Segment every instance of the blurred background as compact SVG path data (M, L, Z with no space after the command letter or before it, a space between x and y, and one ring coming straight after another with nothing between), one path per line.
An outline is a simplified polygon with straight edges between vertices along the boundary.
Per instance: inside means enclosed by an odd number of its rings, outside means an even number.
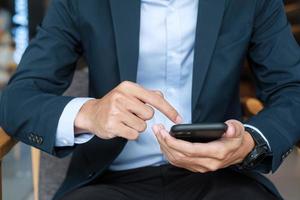
M3 88L7 83L13 73L16 69L21 57L31 38L35 35L37 26L41 21L44 15L50 0L0 0L0 95ZM3 200L34 200L33 173L40 173L33 170L34 162L32 163L32 152L31 148L23 144L18 143L3 160L2 165L2 176ZM295 200L300 199L300 151L296 146L294 152L286 159L285 163L281 166L280 170L273 175L267 175L272 179L286 199ZM286 11L296 38L300 43L300 0L285 0ZM246 60L245 63L245 70L241 77L241 98L255 96L255 88L253 85L252 77ZM53 171L49 170L45 176L54 176ZM85 64L81 61L79 65L80 70ZM41 200L49 198L39 194Z

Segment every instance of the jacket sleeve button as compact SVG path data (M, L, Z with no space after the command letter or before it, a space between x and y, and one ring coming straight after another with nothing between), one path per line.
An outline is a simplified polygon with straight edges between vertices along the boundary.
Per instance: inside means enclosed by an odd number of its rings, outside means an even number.
M40 146L43 142L43 138L41 137L39 137L38 142L38 143Z

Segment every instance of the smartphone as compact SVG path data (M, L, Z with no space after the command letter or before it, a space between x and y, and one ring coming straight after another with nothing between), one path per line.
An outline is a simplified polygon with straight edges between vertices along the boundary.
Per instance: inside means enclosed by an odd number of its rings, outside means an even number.
M170 134L177 139L179 139L194 143L205 143L220 139L227 130L227 125L224 123L202 123L198 124L181 124L172 126L171 131L170 129Z

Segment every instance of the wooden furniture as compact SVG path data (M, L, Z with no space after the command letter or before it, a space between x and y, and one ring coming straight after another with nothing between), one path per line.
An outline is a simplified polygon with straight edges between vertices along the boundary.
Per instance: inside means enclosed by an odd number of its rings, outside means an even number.
M16 143L16 141L14 140L3 131L4 130L0 128L0 200L2 200L2 171L1 162L4 157L12 148Z
M244 117L247 118L248 118L255 115L260 112L263 108L263 104L257 99L252 97L245 97L241 99L241 101L244 113Z
M32 168L33 186L34 196L34 200L38 200L39 198L39 183L40 165L40 157L41 151L33 147L31 149L32 164Z

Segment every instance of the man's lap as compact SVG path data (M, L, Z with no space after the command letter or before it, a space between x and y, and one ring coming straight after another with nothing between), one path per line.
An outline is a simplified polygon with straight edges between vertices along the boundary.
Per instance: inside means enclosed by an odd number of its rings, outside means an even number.
M217 172L202 174L191 173L191 172L171 166L164 166L160 167L150 167L120 172L108 172L102 177L95 181L90 185L81 188L67 194L62 200L92 199L107 200L112 200L116 199L121 200L129 200L140 199L145 200L149 199L184 200L195 200L202 199L207 200L220 199L224 200L228 199L232 200L233 199L257 199L277 199L267 189L256 181L232 170L221 170Z

